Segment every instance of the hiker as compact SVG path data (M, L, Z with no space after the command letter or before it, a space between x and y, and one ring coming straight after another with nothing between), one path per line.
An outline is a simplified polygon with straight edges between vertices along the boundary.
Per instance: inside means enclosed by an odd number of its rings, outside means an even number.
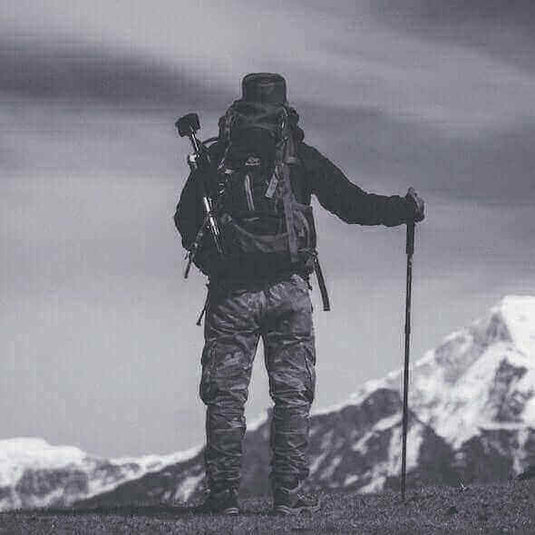
M210 165L209 171L192 171L182 191L174 218L185 248L195 252L193 261L209 279L205 312L200 395L207 408L205 461L208 495L202 510L216 513L237 514L243 439L246 428L244 410L253 363L259 339L263 340L270 395L274 403L271 428L271 482L274 513L291 514L319 509L318 498L303 493L303 484L309 473L307 454L310 409L314 398L316 360L311 300L309 295L311 274L316 271L325 309L330 307L316 251L316 238L310 202L313 193L323 208L351 224L395 226L424 219L424 202L411 187L406 196L383 196L366 192L348 180L340 170L317 150L305 143L297 112L288 104L285 79L280 74L252 73L242 79L242 98L235 101L219 121L219 137L208 149ZM203 190L213 199L222 240L223 254L218 252L207 226L201 200Z

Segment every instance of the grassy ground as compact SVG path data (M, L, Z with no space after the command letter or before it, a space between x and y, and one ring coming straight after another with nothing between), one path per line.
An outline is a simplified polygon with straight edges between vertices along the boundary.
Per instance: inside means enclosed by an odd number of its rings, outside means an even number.
M407 491L405 503L401 502L399 494L389 492L373 495L364 495L336 492L322 494L322 510L314 514L305 514L292 518L270 515L270 501L266 499L242 500L243 515L229 517L195 514L191 508L164 506L136 506L113 509L17 511L0 514L0 534L42 535L47 534L199 534L210 535L237 534L274 534L278 533L301 534L367 534L426 535L460 533L465 534L493 534L512 533L526 535L535 533L535 480L487 485L475 485L464 489L447 487L427 487Z

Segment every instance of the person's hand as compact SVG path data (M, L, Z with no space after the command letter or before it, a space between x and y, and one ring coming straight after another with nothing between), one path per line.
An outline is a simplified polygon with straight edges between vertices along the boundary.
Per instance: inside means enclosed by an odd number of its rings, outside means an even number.
M421 222L425 217L425 205L424 200L420 197L418 195L413 187L410 187L405 197L408 200L413 204L414 210L413 220L416 222Z

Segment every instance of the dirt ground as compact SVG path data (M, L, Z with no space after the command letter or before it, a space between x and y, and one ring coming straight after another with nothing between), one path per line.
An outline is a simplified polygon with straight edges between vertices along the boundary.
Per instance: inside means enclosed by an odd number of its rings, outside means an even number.
M404 504L398 494L390 492L371 495L335 492L321 494L322 508L320 512L289 518L271 515L269 498L242 500L243 514L233 517L195 514L192 507L178 506L151 506L135 505L117 508L77 510L72 509L21 511L0 513L0 534L42 535L49 534L214 534L269 534L284 533L307 534L369 534L424 535L461 533L466 534L501 534L506 533L527 535L535 533L535 480L485 485L474 485L466 488L440 487L426 487L408 490Z

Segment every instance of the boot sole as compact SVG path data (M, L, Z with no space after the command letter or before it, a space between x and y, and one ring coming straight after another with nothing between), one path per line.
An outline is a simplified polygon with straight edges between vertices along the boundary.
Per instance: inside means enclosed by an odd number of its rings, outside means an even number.
M238 515L239 513L239 509L236 507L230 507L221 511L221 514L226 515Z
M195 513L200 514L228 515L238 515L240 512L239 508L235 506L231 506L223 509L212 508L208 508L200 507L195 509Z
M317 505L313 506L291 507L283 505L276 506L273 513L282 515L287 516L297 515L303 513L312 513L316 512L320 510L320 504L318 503Z

